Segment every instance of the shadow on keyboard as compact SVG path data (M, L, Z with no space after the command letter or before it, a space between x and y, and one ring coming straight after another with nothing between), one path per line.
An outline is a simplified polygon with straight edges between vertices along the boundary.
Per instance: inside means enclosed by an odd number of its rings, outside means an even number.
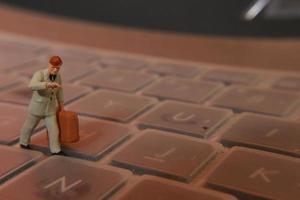
M298 175L300 151L299 133L300 127L300 75L291 72L262 70L215 66L208 64L129 54L125 52L113 52L102 49L90 49L55 42L0 33L0 131L0 183L0 199L10 200L29 199L77 199L92 200L96 199L145 200L199 200L260 200L265 199L288 200L298 200L300 195L300 180ZM55 54L61 56L64 62L61 72L65 94L65 109L79 113L80 131L80 142L62 145L67 156L49 156L48 141L43 123L39 125L32 138L33 150L21 150L18 145L20 130L27 114L27 106L31 97L31 92L27 86L31 76L36 70L45 68L48 57Z

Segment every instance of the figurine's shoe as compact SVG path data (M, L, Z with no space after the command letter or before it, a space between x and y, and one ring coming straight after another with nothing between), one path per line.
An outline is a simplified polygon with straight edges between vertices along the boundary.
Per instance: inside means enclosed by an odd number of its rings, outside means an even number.
M26 145L20 144L20 147L23 149L33 149L29 146L31 145Z
M60 151L56 153L52 153L52 155L56 155L65 156L67 155L62 151Z

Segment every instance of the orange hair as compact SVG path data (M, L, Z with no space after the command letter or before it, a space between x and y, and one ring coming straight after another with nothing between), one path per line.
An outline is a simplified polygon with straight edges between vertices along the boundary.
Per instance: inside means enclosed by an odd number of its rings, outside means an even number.
M53 65L54 66L58 66L62 64L62 61L60 57L58 56L53 56L49 59L49 63Z

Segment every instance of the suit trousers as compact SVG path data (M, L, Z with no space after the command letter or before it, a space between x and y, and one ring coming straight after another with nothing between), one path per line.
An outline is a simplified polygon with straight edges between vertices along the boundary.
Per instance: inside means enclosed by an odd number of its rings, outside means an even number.
M29 113L27 118L21 130L20 140L20 144L27 145L30 143L31 135L41 119L44 119L46 127L48 131L48 136L50 149L51 153L56 153L60 151L61 151L61 149L59 139L59 131L57 123L57 119L55 114L46 116L37 116Z

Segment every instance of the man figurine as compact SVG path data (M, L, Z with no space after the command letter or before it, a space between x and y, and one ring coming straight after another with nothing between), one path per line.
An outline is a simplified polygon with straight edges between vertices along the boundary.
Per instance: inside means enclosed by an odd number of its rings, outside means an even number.
M29 84L29 88L33 91L33 94L29 106L29 111L28 116L22 128L20 138L20 147L26 149L31 149L30 144L29 146L31 136L35 128L41 119L44 119L45 123L48 133L49 144L52 155L65 155L61 150L59 139L59 132L56 115L58 105L63 111L63 90L61 86L61 78L59 72L60 67L62 64L62 59L58 56L52 56L49 60L49 64L47 69L37 71L33 76Z

